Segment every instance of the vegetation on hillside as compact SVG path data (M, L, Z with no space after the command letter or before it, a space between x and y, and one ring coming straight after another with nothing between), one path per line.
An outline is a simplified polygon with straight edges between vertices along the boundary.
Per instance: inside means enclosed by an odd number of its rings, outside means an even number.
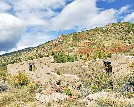
M63 53L59 53L55 55L54 56L54 61L57 63L62 63L69 62L73 62L77 59L75 57L67 55Z
M46 43L41 45L34 48L27 49L24 51L20 51L12 53L14 54L9 54L1 56L0 59L0 66L10 64L17 63L23 61L35 59L40 58L51 55L56 55L61 52L62 52L67 55L71 56L73 55L77 55L79 60L79 56L83 56L87 55L88 56L87 59L90 60L94 57L95 58L102 58L113 53L124 53L133 54L134 42L134 24L133 24L126 22L120 22L118 23L114 23L107 25L103 27L100 27L93 29L80 32L75 32L66 36L64 35L59 36L57 39L50 41L46 42ZM101 52L97 53L97 56L94 56L94 52L95 54L97 50L103 50L103 52Z

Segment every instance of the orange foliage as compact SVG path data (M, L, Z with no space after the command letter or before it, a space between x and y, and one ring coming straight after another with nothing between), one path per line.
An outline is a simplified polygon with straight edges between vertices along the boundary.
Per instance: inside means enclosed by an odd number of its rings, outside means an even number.
M90 48L79 48L78 51L79 54L87 54L92 52L94 50Z
M115 46L109 49L111 52L116 52L116 53L125 51L130 49L130 46L129 46L122 44L116 44Z

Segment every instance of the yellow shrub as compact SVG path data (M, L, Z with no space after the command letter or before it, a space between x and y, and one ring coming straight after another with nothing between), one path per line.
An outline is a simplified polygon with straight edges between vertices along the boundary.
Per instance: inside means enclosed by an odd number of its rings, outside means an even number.
M18 74L12 77L11 82L12 83L16 86L20 86L27 85L29 82L27 75L23 72L19 72Z

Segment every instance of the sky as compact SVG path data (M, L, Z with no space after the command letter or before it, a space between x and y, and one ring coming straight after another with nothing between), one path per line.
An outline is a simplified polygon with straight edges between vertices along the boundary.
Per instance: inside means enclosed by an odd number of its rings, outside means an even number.
M74 32L81 31L94 28L97 27L104 26L110 23L123 22L129 22L134 23L134 1L132 0L0 0L0 54L2 54L22 49L29 47L34 47L56 38L62 34L68 34Z

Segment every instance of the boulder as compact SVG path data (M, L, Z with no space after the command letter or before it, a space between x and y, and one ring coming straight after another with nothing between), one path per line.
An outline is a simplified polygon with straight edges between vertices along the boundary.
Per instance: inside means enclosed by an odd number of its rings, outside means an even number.
M9 88L8 85L7 81L0 80L0 92L4 92Z

